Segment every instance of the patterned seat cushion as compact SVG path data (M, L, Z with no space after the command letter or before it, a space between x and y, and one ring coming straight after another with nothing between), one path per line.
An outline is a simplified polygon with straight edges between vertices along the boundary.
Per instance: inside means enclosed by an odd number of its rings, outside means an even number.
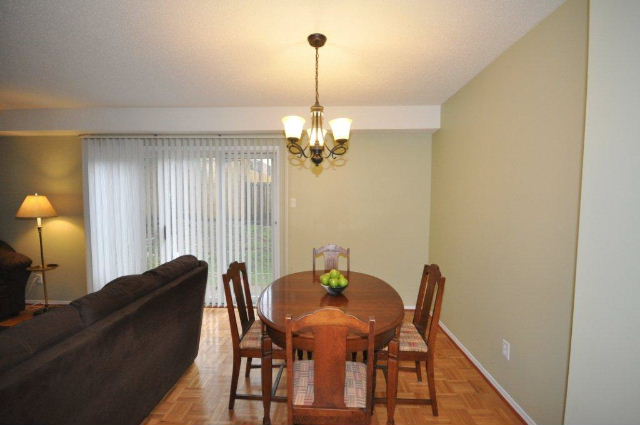
M345 406L351 408L366 408L366 391L367 385L366 364L357 362L351 362L347 361L345 368L345 381L344 398ZM299 360L294 362L294 394L293 405L311 406L314 401L314 360Z
M241 338L240 345L240 349L254 349L261 350L261 344L262 332L261 327L262 323L259 319L254 321L252 325L245 335ZM281 350L281 347L280 347L274 343L272 349L275 350Z
M428 347L424 340L414 325L411 323L404 322L401 327L401 330L399 342L399 350L406 352L428 352ZM389 348L385 347L385 352Z

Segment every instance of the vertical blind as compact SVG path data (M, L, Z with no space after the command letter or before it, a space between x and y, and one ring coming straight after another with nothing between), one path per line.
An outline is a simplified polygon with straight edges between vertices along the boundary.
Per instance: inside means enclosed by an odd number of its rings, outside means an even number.
M279 161L281 140L273 138L244 137L86 137L85 141L90 258L93 290L97 290L114 278L126 274L138 273L184 254L191 254L210 263L206 300L207 305L224 305L225 299L220 276L233 260L246 261L252 286L252 294L256 295L279 274L278 228L279 206Z

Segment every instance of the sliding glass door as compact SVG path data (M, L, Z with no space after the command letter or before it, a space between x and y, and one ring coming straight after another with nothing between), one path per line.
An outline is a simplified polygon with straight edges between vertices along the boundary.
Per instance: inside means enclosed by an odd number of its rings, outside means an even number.
M98 289L112 278L127 273L136 273L163 263L184 254L192 254L209 263L209 281L206 299L208 305L224 305L224 295L220 277L231 261L245 261L248 267L253 296L257 296L264 287L279 275L279 264L280 140L268 138L156 137L150 138L100 138L86 139L87 179L91 234L91 258L94 289ZM105 262L99 254L126 244L126 238L140 240L136 245L141 247L139 258L121 263L112 259ZM119 231L121 216L129 216L141 224L135 236ZM99 200L112 199L115 215L101 214ZM127 159L113 162L114 155L106 155L105 151L127 151ZM123 198L138 198L140 203L122 202ZM106 169L115 169L119 171L102 177ZM119 181L123 178L131 179L131 175L142 182ZM128 256L137 257L136 253L129 250ZM139 146L131 150L131 144Z

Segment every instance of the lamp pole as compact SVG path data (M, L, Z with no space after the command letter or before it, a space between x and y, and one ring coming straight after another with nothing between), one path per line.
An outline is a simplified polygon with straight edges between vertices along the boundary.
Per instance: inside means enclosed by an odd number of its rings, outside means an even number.
M49 305L48 304L48 297L46 281L46 272L45 267L46 269L44 258L43 250L42 229L42 221L41 217L36 217L39 240L40 254L42 271L41 273L43 285L44 297L45 301L44 308L45 311L48 310Z

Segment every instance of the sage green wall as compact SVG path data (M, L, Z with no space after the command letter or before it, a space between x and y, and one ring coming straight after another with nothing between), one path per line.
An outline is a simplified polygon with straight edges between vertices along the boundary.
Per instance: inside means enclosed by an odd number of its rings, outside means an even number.
M441 320L462 342L538 425L556 425L562 423L567 373L576 252L582 147L583 140L587 54L588 6L587 0L569 0L515 44L443 105L442 128L433 136L433 156L430 261L440 264L448 280ZM502 338L511 342L511 361L501 357Z
M86 294L86 268L82 184L82 163L81 140L76 137L0 137L0 239L7 241L17 250L32 258L35 265L40 263L38 241L35 220L15 218L15 214L25 196L36 192L48 196L59 216L54 218L44 219L43 238L46 263L60 263L60 268L47 274L47 284L50 300L68 301ZM43 299L42 287L29 285L27 289L26 299Z
M297 207L288 207L288 271L292 272L312 269L312 248L332 242L351 249L351 269L378 276L393 285L401 295L406 305L414 305L422 266L428 259L428 247L430 196L431 135L425 132L355 132L350 142L351 146L344 166L326 169L317 175L307 162L305 168L288 165L288 197L296 199Z
M325 169L319 174L306 161L305 168L287 164L289 198L297 198L297 208L290 208L286 194L282 200L283 211L289 214L284 245L288 246L288 270L295 271L311 269L311 247L333 242L352 248L352 268L379 276L394 284L408 305L415 304L415 289L420 277L421 265L427 262L430 190L431 135L424 132L355 132L343 166ZM2 137L0 142L0 238L34 259L38 259L37 236L34 221L15 219L15 213L26 194L36 192L48 195L60 216L45 221L44 235L46 262L60 263L61 267L47 275L51 300L71 300L86 293L86 269L82 190L82 163L81 140L76 137ZM41 288L33 288L27 295L27 299L42 299Z

